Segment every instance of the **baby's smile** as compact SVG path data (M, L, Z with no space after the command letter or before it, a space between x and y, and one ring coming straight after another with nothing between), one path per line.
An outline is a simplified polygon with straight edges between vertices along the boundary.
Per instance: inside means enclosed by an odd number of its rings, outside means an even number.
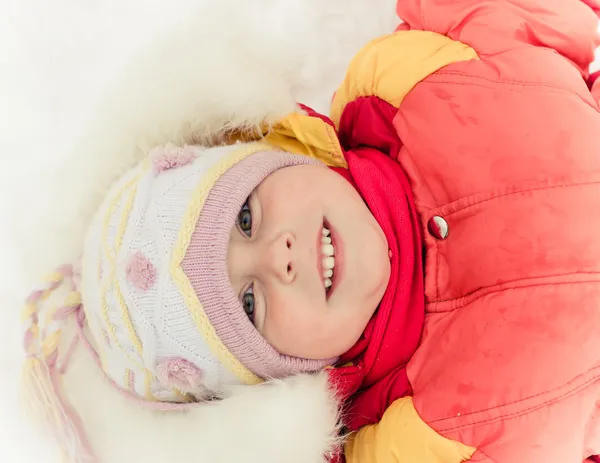
M324 284L327 295L331 292L333 278L335 266L335 249L332 243L331 232L324 224L322 230L320 237L320 249L321 247L320 261L317 266L321 270Z

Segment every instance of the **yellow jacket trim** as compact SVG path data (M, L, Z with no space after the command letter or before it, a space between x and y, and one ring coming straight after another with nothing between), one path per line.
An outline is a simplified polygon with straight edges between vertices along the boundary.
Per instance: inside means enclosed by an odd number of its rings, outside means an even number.
M331 117L334 123L338 128L344 107L350 102L360 97L376 96L398 108L408 93L421 81L445 66L458 62L478 59L477 53L470 46L433 32L412 30L414 31L400 31L372 41L361 50L351 62L344 81L336 93L332 104Z
M310 116L303 113L291 113L273 126L265 136L266 141L270 144L285 151L296 154L300 154L315 158L330 166L347 168L347 164L344 158L342 149L337 136L333 127L317 117Z
M468 461L477 449L449 439L438 434L421 419L414 406L412 397L405 397L395 401L386 411L381 421L374 425L369 425L362 428L355 434L351 436L345 446L346 463L390 463L394 462L427 463L458 463Z
M263 124L258 132L246 131L234 131L227 136L226 140L227 144L233 144L237 142L245 142L260 141L268 144L269 149L283 150L289 153L308 156L319 160L329 166L348 168L334 127L317 117L310 116L298 108L298 111L289 114L273 124Z

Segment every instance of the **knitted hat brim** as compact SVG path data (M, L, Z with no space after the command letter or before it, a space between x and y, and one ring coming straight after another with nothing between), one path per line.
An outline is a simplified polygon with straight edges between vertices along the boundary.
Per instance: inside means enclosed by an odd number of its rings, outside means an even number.
M227 253L230 236L240 210L248 197L257 186L272 173L283 168L311 164L326 167L317 160L280 151L254 153L240 161L224 173L215 184L208 195L181 265L220 340L238 361L260 378L279 378L302 372L318 371L333 363L337 359L313 360L282 355L274 349L251 323L231 285L227 267Z

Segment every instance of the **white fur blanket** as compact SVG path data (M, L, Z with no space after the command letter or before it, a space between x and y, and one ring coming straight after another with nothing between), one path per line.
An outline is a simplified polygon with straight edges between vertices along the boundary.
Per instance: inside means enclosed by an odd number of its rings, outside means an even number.
M272 120L293 110L297 100L325 112L333 90L342 78L350 58L370 39L393 30L398 21L394 15L395 0L176 0L172 1L92 0L87 2L23 0L0 5L0 93L1 109L0 152L2 167L0 175L0 288L2 336L0 398L0 462L59 461L55 449L21 419L17 398L21 332L18 320L22 299L43 273L78 256L84 228L110 182L145 153L149 146L168 141L208 140L223 127L253 126L264 119ZM106 385L84 352L77 351L65 381L68 397L80 412L96 451L103 462L320 462L335 432L336 410L322 377L305 376L250 389L233 390L231 398L181 415L150 412L126 402Z

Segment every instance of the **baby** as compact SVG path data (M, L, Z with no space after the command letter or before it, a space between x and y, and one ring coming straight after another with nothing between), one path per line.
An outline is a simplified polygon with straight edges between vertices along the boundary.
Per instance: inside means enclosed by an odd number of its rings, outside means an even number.
M218 396L224 387L326 369L344 406L344 425L352 433L338 459L360 463L398 461L425 462L581 462L600 454L600 340L596 329L600 324L600 241L598 237L600 198L600 89L587 74L595 46L599 4L593 0L488 2L399 0L397 10L406 21L396 33L371 42L357 55L333 101L330 119L303 107L264 134L264 140L214 148L165 146L156 149L112 188L90 227L80 265L62 269L45 290L34 293L28 302L26 347L37 396L55 411L57 433L74 433L76 420L54 385L68 353L57 348L61 322L72 316L78 318L79 336L115 388L133 399L167 409L185 408ZM40 303L65 276L74 276L75 288L64 307L56 312ZM93 452L79 431L75 458L91 457Z

